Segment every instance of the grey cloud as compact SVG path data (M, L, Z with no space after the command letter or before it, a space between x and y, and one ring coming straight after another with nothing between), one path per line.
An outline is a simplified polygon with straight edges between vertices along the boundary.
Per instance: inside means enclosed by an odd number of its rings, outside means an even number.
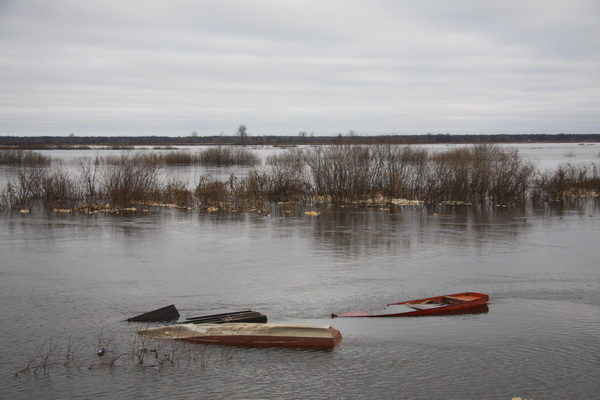
M477 2L454 0L439 2L387 1L310 1L293 3L277 1L102 1L4 1L0 15L0 134L160 134L185 135L194 130L206 135L231 130L245 122L255 134L294 134L301 130L330 134L354 129L362 133L393 133L597 132L600 120L600 67L600 22L598 6L593 0L574 0L568 3L539 1Z

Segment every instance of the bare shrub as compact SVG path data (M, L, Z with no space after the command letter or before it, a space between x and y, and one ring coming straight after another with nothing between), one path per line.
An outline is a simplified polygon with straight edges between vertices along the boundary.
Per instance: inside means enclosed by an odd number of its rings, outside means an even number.
M262 173L263 190L261 192L261 198L264 194L269 201L283 202L296 201L301 201L307 198L304 153L299 150L293 149L280 155L276 155L268 157L267 162L269 168L268 172ZM258 178L258 172L254 173L256 184L260 181Z
M365 198L373 194L371 183L373 179L370 163L370 153L368 147L347 145L334 145L325 147L321 146L310 149L306 155L306 161L310 171L315 195L319 197L328 198L334 204L342 204Z
M242 178L238 185L236 185L236 206L239 208L245 208L249 206L250 202L254 202L253 206L260 204L268 200L271 190L271 179L269 173L263 169L253 169L248 173L246 177Z
M100 192L98 179L100 174L100 157L97 156L92 160L88 160L84 158L81 158L76 161L80 172L80 194L86 205L96 205L99 203L101 192Z
M164 341L159 339L152 339L139 335L135 335L134 341L131 345L131 359L135 365L142 366L159 366L157 367L169 366L174 367L184 362L191 363L199 362L203 368L206 364L207 360L206 351L208 345L202 345L195 343L189 343L173 340Z
M124 345L123 341L114 333L107 336L100 332L97 339L97 349L94 363L88 364L88 369L103 369L112 370L114 366L162 367L166 366L174 367L184 362L191 363L204 367L207 362L207 345L169 341L153 340L141 335L134 334L130 349L120 352L120 346ZM34 348L25 361L25 365L15 372L15 377L23 374L46 375L66 369L82 367L90 358L86 356L87 352L83 347L84 337L76 340L70 335L65 342L58 341L53 337Z
M208 207L227 207L230 203L230 183L213 180L211 176L201 176L199 181L195 189L195 194L199 204Z
M192 205L193 201L193 194L188 188L187 183L179 179L174 178L167 181L166 185L160 192L160 201L163 203L174 204L180 207L187 207Z
M81 198L79 187L73 178L70 177L69 174L60 168L55 169L47 172L42 176L40 184L41 188L40 199L42 205L48 208L71 208L77 205Z
M557 200L565 196L580 196L588 193L596 195L600 193L600 169L595 163L583 164L561 164L555 171L546 171L539 174L535 183L534 198L548 201Z
M488 171L491 177L489 186L486 195L495 202L501 204L506 204L512 201L525 201L531 190L536 169L534 164L530 161L524 160L519 153L517 149L505 149L497 147L491 151L490 160L490 167Z
M7 209L12 207L12 198L11 200L12 185L8 183L5 187L0 190L0 209L2 210Z
M18 203L16 189L13 183L8 183L2 190L0 193L0 208L6 209L16 208Z
M359 145L336 145L334 146L313 148L306 153L309 176L306 182L312 189L312 196L328 199L335 204L341 204L373 199L388 201L398 197L416 199L421 196L436 197L441 189L448 190L448 182L440 182L439 177L443 174L432 174L428 152L422 149L408 146L386 145L363 146ZM439 163L436 168L447 169L443 164ZM433 182L427 179L434 178Z
M59 364L57 346L52 338L46 342L35 348L28 358L26 365L15 373L15 376L26 373L32 372L37 375L37 374L42 373L46 374L50 373L52 369L56 368Z
M210 176L202 176L194 192L199 205L206 208L223 210L228 209L233 211L248 210L261 212L265 209L268 190L268 176L262 171L252 169L246 177L239 179L232 173L226 181L215 180Z
M41 199L42 193L42 183L47 170L42 167L23 166L17 171L12 183L9 183L6 188L6 196L10 207L14 208L31 209L37 200Z
M100 332L97 339L98 343L97 347L98 351L99 361L89 366L88 369L93 369L101 367L111 369L116 365L118 361L123 355L119 350L117 338L114 334L108 337L104 337L103 333Z
M472 202L489 200L503 204L509 201L518 200L524 200L531 183L531 178L535 170L533 164L524 160L518 153L517 149L505 149L491 144L479 144L471 147L463 147L432 155L430 159L431 164L427 178L428 186L426 200L431 202L446 200Z
M156 356L156 350L149 349L146 343L148 339L146 336L138 335L134 335L134 340L131 349L131 354L133 361L137 364L142 365L146 362L146 358L154 352Z
M428 157L428 153L424 149L408 146L386 145L372 146L373 180L374 190L386 198L405 198L416 199L421 194L424 185L421 177L424 175Z
M81 343L82 343L83 339L81 338L75 341L72 336L69 336L64 354L63 362L63 366L68 368L72 366L76 366L80 364L83 359Z
M434 203L447 200L451 191L455 190L456 184L454 181L457 173L448 173L448 171L452 171L453 167L443 160L439 160L435 162L428 162L424 174L420 177L423 183L420 198L424 201L430 203Z
M127 206L136 202L143 202L150 198L152 194L157 192L159 187L158 175L161 168L160 159L155 157L142 154L134 155L130 153L123 153L108 170L103 171L102 180L104 195L109 203L116 206Z

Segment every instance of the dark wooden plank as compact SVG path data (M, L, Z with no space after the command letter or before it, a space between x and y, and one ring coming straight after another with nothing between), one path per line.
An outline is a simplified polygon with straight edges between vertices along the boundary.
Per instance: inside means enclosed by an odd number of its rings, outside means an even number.
M195 317L191 317L185 319L188 321L195 320L207 319L225 317L235 315L240 315L248 313L256 313L258 312L247 310L243 310L245 311L236 311L218 314L214 314Z
M183 323L201 324L205 323L208 324L231 323L251 322L258 323L267 323L267 317L263 314L253 311L241 311L237 312L225 313L189 318Z

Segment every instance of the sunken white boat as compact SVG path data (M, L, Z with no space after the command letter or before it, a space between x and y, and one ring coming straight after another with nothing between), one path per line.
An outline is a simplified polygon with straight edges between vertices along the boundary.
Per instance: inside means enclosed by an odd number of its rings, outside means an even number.
M157 339L166 339L205 344L256 347L280 347L318 349L330 349L336 346L342 339L341 333L336 329L330 326L319 326L295 324L246 323L226 323L222 324L183 324L151 328L139 331L138 334Z

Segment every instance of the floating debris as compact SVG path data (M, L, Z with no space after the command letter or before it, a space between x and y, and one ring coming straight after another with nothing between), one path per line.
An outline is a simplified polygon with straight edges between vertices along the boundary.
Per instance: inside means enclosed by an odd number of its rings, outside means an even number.
M192 207L187 206L183 206L173 203L164 203L150 202L148 203L144 202L139 203L147 206L151 206L164 208L175 209L181 209L192 210Z
M464 201L442 201L441 204L444 205L453 205L468 206L472 205L472 203Z
M576 198L595 197L599 197L598 193L594 191L586 191L580 192L570 191L566 191L562 194L566 197Z
M391 202L392 204L397 205L417 206L423 205L424 203L423 201L419 200L398 199L392 199Z

